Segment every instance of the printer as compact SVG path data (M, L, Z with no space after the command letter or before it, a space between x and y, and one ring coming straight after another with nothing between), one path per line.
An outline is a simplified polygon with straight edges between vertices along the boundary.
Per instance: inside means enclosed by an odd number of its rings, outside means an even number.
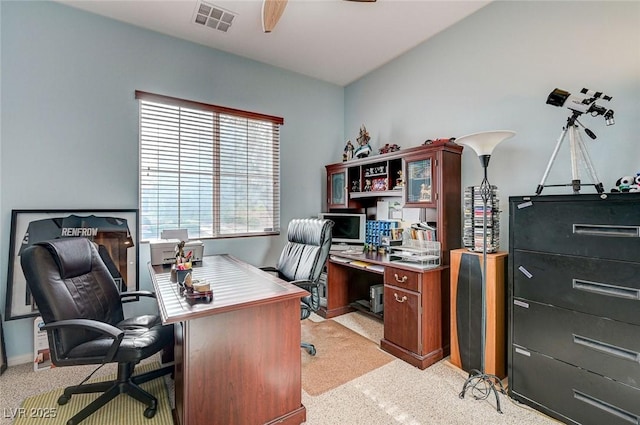
M179 230L164 230L161 235L161 239L150 240L150 260L152 265L165 265L174 264L176 259L176 247L181 241L186 240L184 250L185 254L192 252L191 261L194 263L201 262L204 254L204 245L202 241L198 240L189 241L187 231L181 229Z

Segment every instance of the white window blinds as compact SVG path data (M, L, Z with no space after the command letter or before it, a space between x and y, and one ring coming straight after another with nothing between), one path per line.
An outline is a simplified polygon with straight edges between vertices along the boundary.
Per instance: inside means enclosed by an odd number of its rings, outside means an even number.
M279 127L284 122L281 118L136 91L136 97L140 102L140 209L142 240L159 238L162 229L187 228L190 238L200 239L274 234L280 232Z

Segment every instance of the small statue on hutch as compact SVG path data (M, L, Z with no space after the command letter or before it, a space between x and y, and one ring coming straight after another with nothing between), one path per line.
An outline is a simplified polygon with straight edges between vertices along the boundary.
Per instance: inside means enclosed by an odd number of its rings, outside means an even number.
M388 144L388 143L383 146L383 147L379 149L379 154L383 154L391 152L395 152L400 150L400 146L396 144Z
M360 129L359 134L357 141L359 146L355 149L354 154L354 158L363 158L368 157L372 150L369 144L370 138L369 134L364 125L362 125Z
M349 160L353 159L354 155L354 147L351 141L352 140L348 140L345 146L343 154L343 162L349 161Z

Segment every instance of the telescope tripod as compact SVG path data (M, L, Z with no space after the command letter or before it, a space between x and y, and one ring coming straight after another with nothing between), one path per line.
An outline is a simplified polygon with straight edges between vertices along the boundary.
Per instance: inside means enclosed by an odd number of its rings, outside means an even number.
M536 190L536 195L539 195L545 187L572 186L574 194L579 193L581 186L586 186L593 185L599 194L604 193L604 188L602 182L600 182L586 147L579 131L579 126L583 127L586 133L590 138L595 139L596 135L590 130L584 127L577 119L579 113L575 113L567 119L567 124L563 129L555 147L549 162L542 178ZM571 156L572 182L567 184L544 185L546 180L560 148L565 138L567 133L569 133L570 148ZM578 161L584 165L591 179L592 184L585 184L581 183L578 167Z

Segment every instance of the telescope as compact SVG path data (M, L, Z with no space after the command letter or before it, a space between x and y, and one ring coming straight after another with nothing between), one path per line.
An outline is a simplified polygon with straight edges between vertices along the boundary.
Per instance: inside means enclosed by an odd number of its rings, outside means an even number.
M605 101L609 101L613 98L600 92L593 91L583 87L580 94L585 96L572 95L567 91L557 88L548 95L546 103L554 106L561 107L565 106L574 112L574 114L579 115L584 113L593 116L603 115L607 126L615 124L614 115L614 111L601 106L595 103L597 99L601 99Z

